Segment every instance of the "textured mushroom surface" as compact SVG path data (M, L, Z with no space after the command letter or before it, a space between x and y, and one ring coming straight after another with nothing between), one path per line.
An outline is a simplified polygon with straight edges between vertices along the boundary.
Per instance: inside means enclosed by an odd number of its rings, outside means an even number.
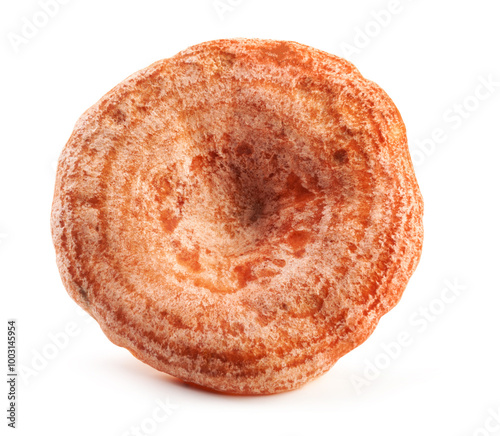
M51 223L58 265L67 292L96 319L109 339L149 365L181 379L219 391L241 394L267 394L294 389L328 370L342 356L363 342L372 332L380 318L398 302L421 254L423 204L412 166L403 121L393 102L379 86L363 78L352 64L336 56L293 42L251 39L215 40L197 45L139 71L114 88L80 118L59 160Z

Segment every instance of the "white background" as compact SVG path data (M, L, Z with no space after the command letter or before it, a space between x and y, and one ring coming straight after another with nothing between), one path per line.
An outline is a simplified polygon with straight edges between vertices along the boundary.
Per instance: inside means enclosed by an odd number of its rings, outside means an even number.
M493 0L458 1L454 0L346 1L182 0L66 0L48 19L37 0L2 1L0 16L1 49L0 252L3 337L1 367L6 376L6 322L9 317L18 319L19 362L25 376L18 379L18 434L82 435L171 434L246 435L265 434L281 436L311 435L500 435L500 287L499 283L500 93L500 2ZM398 306L382 319L375 333L363 345L341 359L327 374L294 392L264 397L235 397L206 392L188 386L145 365L107 340L95 322L81 315L60 282L50 235L49 219L55 176L55 163L78 117L107 91L135 71L199 42L225 37L254 37L293 40L345 57L354 62L364 76L380 84L395 101L405 121L425 206L425 242L421 262ZM169 415L157 414L157 402L169 399ZM7 406L7 383L1 390L3 415ZM394 344L402 334L408 336L404 346ZM2 417L2 435L8 429Z

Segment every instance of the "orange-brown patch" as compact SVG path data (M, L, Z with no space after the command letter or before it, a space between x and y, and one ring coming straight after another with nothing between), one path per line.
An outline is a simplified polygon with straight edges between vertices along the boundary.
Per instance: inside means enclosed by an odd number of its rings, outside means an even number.
M187 268L193 272L198 272L201 270L201 266L199 262L199 250L190 251L183 248L180 253L176 255L176 259L179 264Z
M160 218L163 229L168 233L169 233L173 232L176 228L180 221L180 217L174 216L169 210L165 210L160 214Z

